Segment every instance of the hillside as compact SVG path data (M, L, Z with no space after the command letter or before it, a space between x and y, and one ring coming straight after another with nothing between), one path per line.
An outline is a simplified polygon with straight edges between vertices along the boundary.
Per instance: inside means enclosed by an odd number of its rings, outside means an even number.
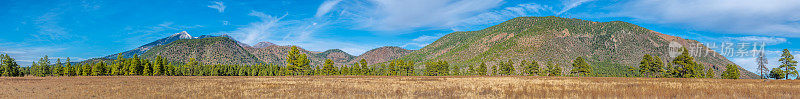
M348 64L352 64L361 60L361 59L365 59L368 63L378 63L390 61L396 59L397 59L410 53L414 51L413 50L409 50L398 47L390 46L384 46L386 47L382 47L370 50L359 56L354 59L350 62L348 62Z
M359 56L354 56L343 51L338 49L333 49L322 52L309 51L302 48L298 47L301 53L308 55L312 65L317 66L322 64L327 59L331 59L335 64L337 66L345 65L345 64L349 65L361 60L361 59L365 59L371 64L384 62L396 59L407 54L411 52L411 50L408 50L397 47L382 47L371 50ZM283 46L271 45L266 47L262 46L261 48L254 48L247 50L250 52L261 60L267 63L282 64L286 62L285 58L291 46ZM267 45L268 42L263 43ZM256 45L263 44L260 43Z
M674 42L682 46L687 46L698 43L696 41L662 34L630 23L618 21L606 22L595 22L577 19L571 19L555 17L519 17L479 31L457 32L448 34L428 45L401 58L402 59L420 62L428 60L445 60L455 65L476 65L486 61L488 65L496 65L498 61L514 60L517 66L521 60L535 60L542 64L548 61L556 63L568 70L571 60L577 57L584 57L594 66L597 73L609 75L624 75L618 73L626 71L628 67L637 66L644 54L649 54L661 57L665 61L672 60L668 53L670 52L670 43ZM716 74L720 74L727 64L735 64L724 57L712 51L705 56L694 56L699 62L708 68L714 68ZM749 72L741 68L743 78L751 78L756 77L754 73ZM703 44L701 50L709 50Z
M202 63L207 64L243 64L241 65L250 64L256 64L261 63L256 57L248 52L244 47L240 46L238 42L228 37L209 37L211 38L193 39L183 39L177 40L171 43L154 47L150 50L141 55L141 57L146 58L153 58L157 55L160 55L164 58L170 61L177 62L187 62L191 57Z
M160 39L157 40L141 46L134 49L119 53L112 54L101 58L110 59L116 59L118 55L123 55L123 57L128 58L132 57L134 55L139 55L143 54L147 51L156 46L168 44L174 41L182 39L198 39L216 37L230 37L226 35L216 36L206 35L202 35L198 37L193 37L185 31L181 31L183 32L176 33L170 36Z

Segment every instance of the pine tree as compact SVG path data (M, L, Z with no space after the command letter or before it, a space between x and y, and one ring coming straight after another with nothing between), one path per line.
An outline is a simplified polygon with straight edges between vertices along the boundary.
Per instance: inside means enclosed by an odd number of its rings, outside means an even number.
M151 63L148 61L143 61L143 68L142 72L143 71L142 75L147 76L152 76L153 71L152 67L153 67Z
M56 64L53 67L52 72L54 76L59 76L63 75L62 70L63 72L62 68L63 70L63 64L61 62L60 58L57 58Z
M310 62L307 57L306 54L301 54L296 46L292 46L289 51L287 57L287 67L289 67L289 71L293 73L293 75L305 74L309 72L310 66L309 67Z
M70 59L68 56L66 59L66 64L62 70L62 72L63 72L65 76L75 76L74 73L74 68L71 63L70 60Z
M359 61L360 65L361 74L360 72L361 75L366 75L370 73L371 72L369 68L368 69L368 64L366 60L364 59L362 59Z
M451 75L461 75L462 74L461 69L459 66L455 65L452 66Z
M85 64L81 67L84 68L80 71L82 71L82 76L88 76L92 74L92 68L91 70L92 66L90 64L86 63L83 63Z
M44 58L40 58L38 66L41 66L38 69L40 75L38 75L42 77L46 76L50 76L51 74L50 66L50 62L48 57L47 54Z
M134 55L133 57L128 59L130 64L129 64L128 68L127 72L128 71L127 75L139 75L139 71L138 67L140 67L140 61L138 57L138 55Z
M538 62L534 60L531 61L533 62L531 62L526 65L525 66L524 72L529 76L533 76L539 74L540 70Z
M728 64L726 67L726 69L721 76L724 79L738 79L739 77L740 72L739 71L738 66L732 64Z
M785 77L786 73L780 68L774 68L770 70L769 76L770 78L779 79L784 79L786 76Z
M483 62L482 61L477 70L477 74L480 75L487 75L487 67L485 63Z
M163 64L164 60L163 59L159 54L156 58L152 69L153 69L153 74L154 76L158 76L163 74L163 68L165 64Z
M330 59L326 59L324 64L323 65L323 70L325 75L333 75L335 71L334 70L334 62Z
M684 46L682 54L676 57L672 62L673 65L677 65L675 67L676 77L685 78L698 78L703 77L701 72L697 72L703 70L697 70L698 66L697 68L698 64L694 61L694 58L689 55L688 51Z
M586 61L585 63L585 59L581 57L579 57L575 59L572 64L573 68L571 71L573 73L575 73L579 75L580 76L591 76L592 74L592 68Z
M20 69L19 65L15 62L15 59L11 58L9 55L5 54L0 54L0 67L2 67L2 71L1 69L0 72L2 72L2 76L13 77L19 77L24 76L24 75Z
M91 75L94 76L99 76L103 75L103 69L104 65L103 67L104 63L101 61L99 62L98 62L94 65L92 67L91 72L92 70Z
M510 58L507 62L501 62L500 67L500 74L503 75L513 75L515 70L514 69L513 62Z
M549 69L548 70L548 76L561 76L562 72L561 67L556 64L554 64L551 62L547 62L547 65Z
M706 78L714 78L715 73L714 72L712 69L713 68L709 68L708 70L707 68L706 74Z
M499 70L498 71L497 65L492 65L491 69L491 73L488 74L490 75L497 75ZM502 65L502 60L501 63Z
M653 62L650 62L653 60L651 56L649 54L645 54L639 64L639 71L642 75L646 76L650 76L653 74L650 71L651 66Z
M785 74L783 78L788 79L789 79L789 76L792 75L797 76L798 74L797 70L796 72L796 67L795 67L798 62L794 60L794 58L793 56L788 49L784 49L782 52L781 57L778 61L782 64L778 67L784 70L781 71L785 72L782 74Z
M468 69L466 74L469 75L475 75L476 73L476 71L473 65L468 65Z

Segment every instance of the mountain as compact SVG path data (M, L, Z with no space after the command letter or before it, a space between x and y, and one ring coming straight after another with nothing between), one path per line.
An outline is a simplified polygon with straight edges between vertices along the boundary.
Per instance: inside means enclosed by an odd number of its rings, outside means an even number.
M156 46L142 54L141 57L146 58L153 58L159 55L166 59L170 61L177 62L185 62L193 58L202 63L207 64L233 64L250 65L257 64L262 62L252 54L246 50L246 48L239 45L239 42L228 37L207 37L209 38L187 39L182 39L176 40L171 43L164 45Z
M577 19L570 19L550 16L552 17L523 17L515 18L494 26L479 31L457 32L447 34L434 42L399 59L421 62L431 60L446 60L452 65L475 65L485 62L490 66L495 65L500 61L513 60L518 65L520 61L525 60L529 61L536 60L542 65L549 61L556 63L568 70L571 68L571 61L577 57L585 57L588 62L596 67L596 72L600 74L616 75L620 72L624 72L630 67L636 67L644 54L648 54L661 57L665 62L673 59L669 54L671 50L676 52L678 48L670 47L670 45L688 47L692 45L699 45L698 50L709 50L707 47L694 40L685 39L656 32L630 23L618 21L604 22L596 22ZM724 57L715 52L711 51L706 54L694 56L697 61L707 67L715 69L716 74L721 74L727 64L735 64ZM743 78L754 78L758 76L739 67Z
M161 45L167 44L177 40L184 39L192 39L194 38L185 31L181 31L183 32L176 33L170 36L165 38L159 39L150 43L143 45L132 50L127 51L110 55L101 58L112 59L116 59L118 55L123 55L123 57L128 58L132 57L134 55L140 55L151 49L151 48L156 46Z
M396 59L397 59L410 53L414 51L413 50L409 50L398 47L390 46L384 46L386 47L382 47L370 50L361 55L360 55L350 62L348 62L348 64L352 64L361 60L361 59L365 59L368 63L378 63L390 61Z
M309 51L299 47L298 48L301 54L306 54L311 61L311 65L318 66L322 65L326 59L330 59L334 62L336 66L349 65L358 61L361 59L366 59L370 64L386 62L400 57L410 53L410 50L403 49L398 47L382 47L371 50L363 54L358 56L354 56L343 51L338 49L331 49L323 52ZM258 48L254 48L249 51L258 58L266 63L281 64L285 64L285 58L289 51L292 46L285 46L274 45ZM385 57L375 57L377 56L387 56Z
M262 48L271 46L275 45L275 44L268 42L260 42L255 45L252 46L255 48Z

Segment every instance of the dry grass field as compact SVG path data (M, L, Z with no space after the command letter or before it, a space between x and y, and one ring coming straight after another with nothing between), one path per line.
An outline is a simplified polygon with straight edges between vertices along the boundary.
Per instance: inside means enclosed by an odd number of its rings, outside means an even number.
M655 98L769 98L800 98L800 81L745 79L741 80L705 79L620 78L550 77L494 77L472 76L437 77L415 77L347 76L245 77L173 77L112 76L108 77L0 77L0 98L8 99L35 98L331 98L477 98Z

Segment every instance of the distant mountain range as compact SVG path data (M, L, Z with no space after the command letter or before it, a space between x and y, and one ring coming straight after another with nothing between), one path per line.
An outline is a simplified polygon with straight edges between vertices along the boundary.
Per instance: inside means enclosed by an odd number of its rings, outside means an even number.
M116 59L118 54L126 58L130 58L134 55L139 55L144 58L153 58L159 55L170 61L179 62L184 62L192 58L206 64L239 64L243 65L266 64L277 64L281 65L285 63L285 58L291 46L282 46L267 42L260 42L252 46L240 42L233 39L226 35L218 36L213 36L205 35L198 37L193 37L184 31L144 45L132 50L110 55L100 58L86 60L92 62L107 60ZM371 50L359 56L355 56L338 49L333 49L322 52L309 51L299 47L301 53L307 54L312 61L312 65L321 65L325 59L331 59L339 66L345 64L351 64L365 58L369 63L379 63L389 61L403 56L413 51L397 47L386 46Z
M599 66L600 73L610 73L624 71L629 67L637 66L643 55L648 54L661 57L665 62L673 59L669 56L670 44L676 43L682 46L687 46L698 43L698 41L662 34L630 23L618 21L606 22L596 22L577 19L571 19L556 17L519 17L479 31L456 32L448 34L419 50L409 50L398 47L382 47L373 49L358 56L352 55L338 49L333 49L321 52L310 51L300 48L300 52L308 55L312 65L320 66L325 59L332 59L338 66L352 64L362 59L367 60L370 64L381 63L397 59L409 61L422 62L430 60L444 60L458 66L475 65L485 62L489 65L496 65L498 61L514 60L517 66L521 60L535 60L543 64L549 60L565 68L569 68L569 62L577 57L585 57L593 66ZM135 49L86 61L98 61L114 59L120 54L127 58L135 54L140 55L144 58L154 58L157 54L173 62L184 62L193 58L205 64L240 64L244 65L261 64L285 64L285 58L291 46L282 46L267 42L261 42L251 46L232 39L228 35L216 36L205 35L198 37L193 37L184 31L144 45ZM721 74L727 64L735 64L724 57L712 51L709 55L695 57L697 61L707 67L715 70L716 74ZM740 68L743 78L758 78L755 74ZM700 44L701 50L709 50L704 45ZM419 62L417 68L423 68Z
M414 61L437 60L445 60L456 65L475 65L485 61L489 65L494 65L501 61L513 60L518 63L523 60L535 60L542 64L548 61L556 63L565 68L570 68L571 61L577 57L585 57L591 64L599 67L596 72L603 73L616 73L624 71L629 67L637 67L643 56L647 54L661 57L666 63L674 59L669 56L670 44L688 47L692 44L699 44L700 50L709 50L707 47L694 40L685 39L660 33L629 23L620 21L604 22L596 22L578 19L572 19L556 17L519 17L479 31L457 32L447 34L434 42L399 59ZM708 68L713 68L717 74L721 74L727 64L735 64L724 57L713 51L704 56L695 56L696 61ZM756 74L739 67L743 78L757 78Z

